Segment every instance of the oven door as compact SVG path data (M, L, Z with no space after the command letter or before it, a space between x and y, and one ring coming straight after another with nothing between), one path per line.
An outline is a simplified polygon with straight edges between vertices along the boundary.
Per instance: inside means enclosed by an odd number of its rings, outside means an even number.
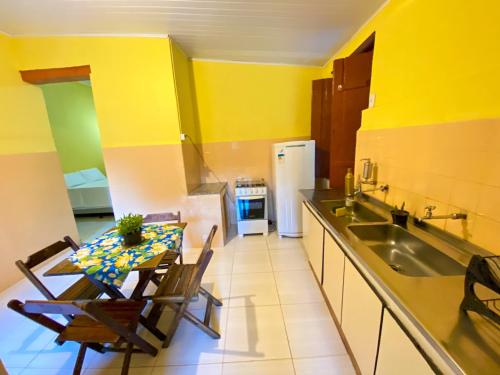
M237 197L237 211L238 221L247 220L261 220L266 218L266 196L243 196L241 197Z

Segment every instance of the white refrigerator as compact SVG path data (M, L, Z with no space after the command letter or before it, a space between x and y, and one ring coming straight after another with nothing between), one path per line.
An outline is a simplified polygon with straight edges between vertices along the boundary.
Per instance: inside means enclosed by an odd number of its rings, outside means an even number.
M308 141L296 141L273 144L273 168L275 191L275 197L277 229L279 235L289 237L302 237L302 214L301 209L302 197L298 190L303 189L313 189L315 180L315 142L312 140Z

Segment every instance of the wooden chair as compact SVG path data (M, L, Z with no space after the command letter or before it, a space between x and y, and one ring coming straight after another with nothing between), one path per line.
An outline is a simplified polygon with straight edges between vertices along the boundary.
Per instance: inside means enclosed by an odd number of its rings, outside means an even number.
M153 356L157 355L157 349L137 334L136 332L140 314L147 301L120 300L66 301L28 301L24 304L18 300L11 300L8 304L9 308L57 333L56 341L61 344L67 341L73 341L81 343L74 369L72 374L80 374L87 348L91 348L101 353L107 350L102 344L114 344L112 351L126 351L121 374L128 374L131 356L134 351L134 346L140 350ZM71 315L75 318L65 326L44 314L57 314L67 316ZM126 342L126 348L122 349L118 347Z
M170 222L181 223L181 214L178 210L177 213L167 212L161 213L147 214L144 218L144 223ZM165 269L169 267L172 263L170 259L166 259L160 263L159 269ZM182 241L178 249L180 263L183 264Z
M144 216L144 223L171 222L181 223L181 214L178 210L177 213L169 212L148 214ZM158 267L158 270L152 278L151 280L157 287L160 283L160 281L164 274L164 270L168 269L171 265L175 263L176 258L171 257L167 253L167 255L161 262ZM180 264L183 264L183 260L182 241L177 250L179 256L179 260Z
M80 248L69 236L65 236L63 240L56 242L45 248L29 256L25 262L18 260L15 264L30 281L44 296L48 300L77 300L81 299L90 300L99 297L103 292L91 282L85 275L56 297L40 280L32 271L33 268L69 248L76 252ZM69 320L73 319L70 315L65 317Z
M182 318L185 318L213 338L220 338L220 334L210 327L210 320L212 309L212 305L218 306L222 306L222 302L217 299L200 285L204 273L208 265L213 254L213 250L211 250L211 243L217 229L216 224L212 228L196 264L175 264L170 267L161 282L155 294L152 298L154 305L148 318L155 326L165 306L172 308L176 314L167 332L165 333L166 337L163 343L163 347L168 347ZM186 309L193 298L198 297L198 292L207 298L207 303L203 322Z

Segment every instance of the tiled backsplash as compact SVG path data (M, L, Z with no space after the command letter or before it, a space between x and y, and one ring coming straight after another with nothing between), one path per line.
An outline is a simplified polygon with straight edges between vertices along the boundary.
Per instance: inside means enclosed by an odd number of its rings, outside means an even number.
M456 212L466 212L469 217L465 220L432 220L427 222L500 255L500 119L494 120L481 120L435 125L361 131L358 131L356 154L356 174L362 170L360 159L369 158L377 164L378 180L379 184L386 183L390 186L389 193L375 192L374 196L390 205L406 203L406 208L411 214L423 215L425 206L432 205L437 207L433 214L446 214Z

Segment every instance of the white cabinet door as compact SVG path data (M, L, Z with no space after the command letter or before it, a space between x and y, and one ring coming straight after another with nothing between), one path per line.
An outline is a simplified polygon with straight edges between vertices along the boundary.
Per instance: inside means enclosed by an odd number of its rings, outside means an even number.
M387 310L384 313L376 373L378 375L398 375L402 374L409 375L429 375L434 373L426 361L414 345Z
M323 243L324 229L322 225L314 215L310 211L303 203L302 207L303 213L303 244L309 259L309 261L316 276L320 283L322 282L323 256Z
M350 261L346 257L345 261L344 288L342 306L342 328L362 374L373 375L375 367L382 309L382 304L378 298Z
M311 219L313 218L312 215L306 206L304 202L302 204L302 244L304 249L307 254L308 258L309 257L308 250L310 246L309 245L309 241L310 235L309 237Z
M324 246L323 286L323 288L325 293L339 323L342 321L342 301L344 277L344 269L345 255L338 245L329 233L325 231Z

